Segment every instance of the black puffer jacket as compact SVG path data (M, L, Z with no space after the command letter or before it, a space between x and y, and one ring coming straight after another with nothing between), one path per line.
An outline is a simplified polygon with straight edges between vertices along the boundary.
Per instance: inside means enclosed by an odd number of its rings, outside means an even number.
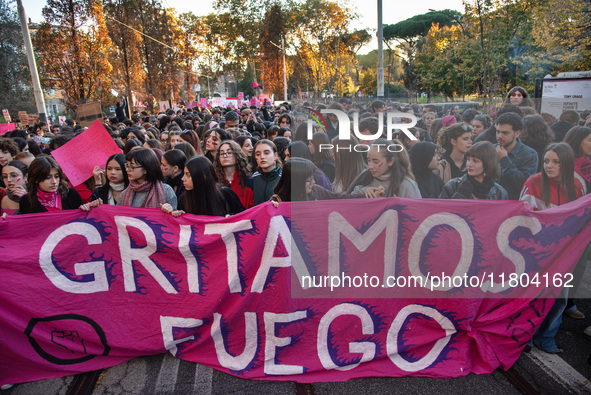
M441 199L476 199L476 191L473 183L468 179L468 175L464 175L464 176L452 179L444 185L443 189L439 197ZM508 200L508 195L506 190L499 184L493 181L487 193L483 197L484 199L491 200Z

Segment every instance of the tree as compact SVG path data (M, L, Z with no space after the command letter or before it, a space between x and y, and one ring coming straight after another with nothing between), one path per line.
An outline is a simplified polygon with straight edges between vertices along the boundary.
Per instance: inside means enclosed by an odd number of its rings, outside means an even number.
M462 60L462 54L459 46L460 38L462 31L456 26L440 28L438 25L434 25L429 31L424 43L415 58L415 70L417 74L417 79L421 86L429 92L440 92L454 101L454 93L462 91L462 72L461 68Z
M76 112L77 105L96 100L107 100L110 96L110 73L112 68L108 58L108 54L111 43L107 33L103 18L102 4L94 0L75 1L71 0L48 0L47 5L43 10L45 21L41 26L34 37L34 45L39 59L40 73L43 86L48 88L59 87L64 90L67 108Z
M337 3L325 0L307 0L292 7L291 15L294 21L294 27L287 41L296 52L296 56L302 68L301 75L306 75L311 90L319 92L325 90L337 90L336 82L342 75L346 74L346 63L344 57L353 58L349 51L343 51L344 45L355 46L359 43L352 40L346 43L340 39L349 33L349 24L355 16L348 8L342 7Z
M136 11L137 5L136 0L115 0L104 2L104 10L106 18L106 24L112 44L109 58L113 67L113 87L128 97L130 97L132 91L144 91L144 83L146 76L146 71L142 66L142 55L141 50L143 43L143 39L138 30L140 28Z
M261 80L267 92L275 94L278 97L283 97L283 55L279 46L284 37L285 33L282 13L281 8L278 4L273 4L266 13L261 27L260 40L261 46L260 51L259 62L261 66Z
M530 59L535 67L543 67L544 63L552 69L558 71L578 71L591 70L591 36L589 32L591 28L591 0L565 0L558 2L544 0L537 3L533 10L532 17L536 22L532 30L536 47L540 50L537 57Z
M32 84L26 54L23 49L24 47L23 39L18 15L12 1L0 0L0 108L4 109L8 109L11 115L16 115L16 111L28 111L32 113L36 112L35 102L32 89L30 88Z
M393 42L397 42L399 47L402 49L406 56L404 61L405 77L405 85L413 92L417 90L417 78L414 66L414 59L419 46L424 40L433 24L438 24L441 26L450 26L454 20L451 16L456 18L460 16L459 12L452 10L445 10L441 11L434 11L424 14L417 15L397 23L389 25L385 25L383 29L383 39L390 50Z

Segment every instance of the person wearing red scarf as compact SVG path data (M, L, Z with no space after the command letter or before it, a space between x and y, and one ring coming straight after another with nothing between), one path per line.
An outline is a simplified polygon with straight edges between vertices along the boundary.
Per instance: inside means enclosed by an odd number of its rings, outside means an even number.
M53 157L46 155L41 155L32 162L28 169L27 194L20 199L19 204L19 210L20 214L51 212L65 210L78 209L83 203L78 192L74 189L68 187L68 183L60 167Z

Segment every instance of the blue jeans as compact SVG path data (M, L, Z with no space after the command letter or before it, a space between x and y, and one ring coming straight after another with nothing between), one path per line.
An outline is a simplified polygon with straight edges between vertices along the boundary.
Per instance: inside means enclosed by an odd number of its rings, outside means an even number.
M563 313L567 304L568 292L568 288L564 288L556 299L554 304L533 337L533 343L539 348L547 352L554 352L559 349L556 343L555 338L561 325Z

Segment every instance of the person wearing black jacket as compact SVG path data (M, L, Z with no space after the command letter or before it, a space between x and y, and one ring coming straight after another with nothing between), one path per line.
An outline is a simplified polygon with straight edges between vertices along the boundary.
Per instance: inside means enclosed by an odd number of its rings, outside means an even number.
M115 154L108 158L105 169L96 166L93 172L96 180L100 180L95 184L99 186L102 181L102 175L104 171L106 180L104 184L95 189L91 197L91 202L100 198L104 204L116 205L122 192L128 187L129 181L126 170L126 162L124 154Z
M489 142L480 142L475 144L466 152L467 160L467 173L460 177L454 178L444 185L443 189L439 197L441 199L477 199L500 200L507 200L508 196L507 192L502 186L494 181L500 177L500 169L495 147Z
M255 157L259 170L253 174L253 182L254 204L256 205L268 201L273 194L273 190L280 178L282 170L279 164L281 163L278 158L277 149L274 143L266 138L256 143L254 151Z
M221 186L217 181L215 171L210 161L205 156L197 156L188 161L185 166L183 180L185 191L179 200L178 206L179 210L173 210L173 207L167 203L161 206L162 211L169 213L177 217L185 213L198 215L217 216L226 216L236 214L245 210L238 197L230 188Z
M28 194L22 197L19 202L19 210L20 214L24 214L48 212L53 212L76 209L83 205L82 199L76 190L72 188L68 188L68 183L60 167L53 157L46 155L42 155L35 159L29 167L27 185Z
M437 169L438 160L438 156L436 152L436 145L431 142L418 142L409 151L412 171L421 193L422 198L438 198L443 188L443 180L433 171Z

